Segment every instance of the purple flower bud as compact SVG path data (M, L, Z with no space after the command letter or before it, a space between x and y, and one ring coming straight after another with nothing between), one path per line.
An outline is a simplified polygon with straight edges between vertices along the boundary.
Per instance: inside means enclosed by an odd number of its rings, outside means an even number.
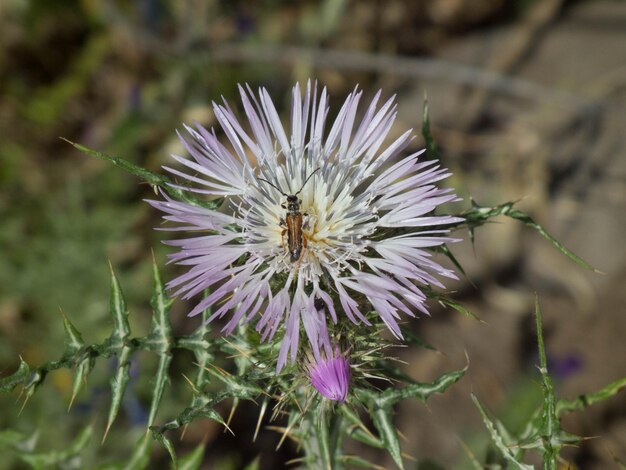
M350 366L348 357L339 355L335 355L328 358L322 358L310 364L309 369L309 375L311 383L320 394L326 398L337 401L342 402L346 400L348 393L351 376Z

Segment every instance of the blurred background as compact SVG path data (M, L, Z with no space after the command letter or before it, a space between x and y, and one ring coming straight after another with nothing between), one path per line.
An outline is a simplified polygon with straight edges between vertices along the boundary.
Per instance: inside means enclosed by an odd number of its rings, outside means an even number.
M333 112L357 83L369 98L381 87L385 96L398 95L399 117L393 133L416 129L415 149L424 144L420 134L424 96L428 96L433 134L454 177L447 181L460 195L488 206L514 200L558 239L605 274L587 272L563 256L535 232L503 217L476 232L476 243L465 242L452 248L469 275L453 285L454 297L480 316L484 324L432 304L433 317L413 321L414 330L440 352L398 348L406 369L416 380L427 381L470 360L469 372L461 382L427 404L405 402L397 415L397 425L406 438L402 448L417 461L412 468L467 468L466 447L483 462L489 437L469 396L472 391L513 430L541 403L532 313L535 292L542 305L548 354L558 394L569 398L598 389L626 373L626 252L624 248L626 221L626 2L606 0L327 0L323 1L101 0L1 0L0 17L0 376L16 369L19 355L34 366L63 353L62 309L90 343L102 341L108 334L109 259L126 290L135 335L146 334L150 320L150 251L162 265L167 251L160 242L168 234L154 231L160 215L141 200L152 196L151 188L117 168L82 154L58 138L63 137L157 171L182 149L174 133L184 122L216 125L209 103L224 97L238 107L236 83L266 86L287 120L291 84L313 78L329 88ZM0 427L39 434L42 449L65 449L87 422L95 422L101 433L109 398L108 380L115 364L102 362L68 414L71 374L55 371L18 417L17 395L0 396ZM208 444L203 469L240 469L260 455L260 469L281 468L298 453L288 445L273 452L280 436L267 429L254 444L251 440L258 409L241 405L231 425L235 438L209 420L192 424L177 445L182 454L202 441ZM617 459L626 462L626 401L623 394L566 419L566 430L592 439L563 453L574 469L618 468ZM133 365L133 382L121 415L104 446L97 439L85 450L86 467L129 456L131 443L144 432L154 356L140 354ZM162 423L180 412L192 394L181 375L192 368L192 356L175 356L171 384L157 420ZM176 332L190 332L199 322L185 317L188 306L177 300L171 314ZM349 444L352 449L391 469L387 456ZM167 454L155 445L153 460L156 469L168 464ZM0 468L22 468L15 461L2 458ZM169 280L176 272L170 265L163 275Z

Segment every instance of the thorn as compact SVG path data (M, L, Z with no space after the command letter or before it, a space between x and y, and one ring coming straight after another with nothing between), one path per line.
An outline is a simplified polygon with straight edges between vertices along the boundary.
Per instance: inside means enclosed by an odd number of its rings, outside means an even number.
M286 466L300 463L306 463L306 457L298 457L285 462L285 464Z
M267 410L268 402L268 400L264 400L259 413L259 417L257 421L253 438L253 442L255 442L261 425L262 420Z
M192 389L194 393L199 394L201 393L190 379L183 373L181 374L183 377L185 379Z
M299 419L298 417L298 419L294 419L292 423L286 428L283 428L284 430L283 434L275 450L279 450L283 443L285 439L291 432L296 423Z
M103 445L108 435L110 429L112 425L112 422L108 422L110 423L107 423L107 426L104 433L101 443L101 445Z
M236 397L234 397L233 402L229 415L225 424L225 426L229 426L231 422L239 402L239 399Z
M21 414L25 407L31 395L27 394L26 395L18 413L18 416L21 415ZM20 394L21 396L21 393ZM19 400L19 397L18 398Z
M235 436L235 434L228 425L227 423L222 423L226 429L227 430L229 431L232 436Z
M417 462L417 459L413 456L405 452L401 452L401 456L405 458L406 459L410 460L414 462Z
M228 338L224 337L223 340L229 345L239 352L242 356L247 358L250 356L250 352L245 350L237 345L231 342ZM235 357L237 356L233 356L231 357Z

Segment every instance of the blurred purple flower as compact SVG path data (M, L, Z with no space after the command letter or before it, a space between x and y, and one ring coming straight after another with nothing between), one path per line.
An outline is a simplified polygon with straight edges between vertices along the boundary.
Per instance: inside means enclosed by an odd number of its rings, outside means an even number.
M349 357L340 355L337 349L333 356L318 359L309 365L309 374L310 382L321 395L328 399L341 402L345 402L348 394L351 376Z
M399 311L414 317L414 309L426 313L425 296L417 284L444 287L435 275L456 279L455 273L432 260L428 249L453 241L441 227L462 220L457 217L432 215L438 205L459 199L448 189L440 189L435 184L451 175L435 161L419 159L424 150L396 159L412 140L410 129L384 146L397 114L393 96L377 110L380 92L376 94L360 122L356 118L361 91L350 92L333 123L327 123L328 95L325 87L319 95L309 81L303 98L299 84L293 87L290 130L285 130L268 92L262 88L256 97L249 87L239 89L251 135L241 124L227 103L213 105L214 114L228 141L229 148L220 142L215 131L185 126L188 135L180 137L190 157L172 156L190 172L166 167L169 172L198 186L176 186L197 193L226 197L225 210L209 210L165 197L163 201L148 201L166 214L165 219L182 225L170 229L196 232L193 237L166 242L181 249L169 257L176 263L190 267L189 271L167 284L186 299L213 289L188 315L193 316L211 306L217 306L210 320L232 314L223 331L228 335L239 323L258 318L256 328L266 341L285 328L276 369L281 370L289 356L293 363L297 355L301 321L317 360L323 350L328 357L332 353L327 328L327 316L336 324L338 304L351 322L371 325L361 310L373 308L394 335L401 340ZM303 218L302 230L305 246L298 261L285 247L285 196L297 193ZM366 298L370 305L359 305L355 297ZM399 236L388 233L393 228L405 232Z
M566 379L580 371L583 366L583 362L581 356L575 353L570 353L560 357L548 358L548 368L554 375L557 379Z

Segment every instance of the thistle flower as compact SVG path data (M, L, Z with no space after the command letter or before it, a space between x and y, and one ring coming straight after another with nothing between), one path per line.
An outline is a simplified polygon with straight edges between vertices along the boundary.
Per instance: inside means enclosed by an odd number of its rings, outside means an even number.
M349 357L340 355L339 351L335 350L332 356L320 358L309 365L309 379L314 388L323 396L328 399L341 402L345 401L348 394L351 376Z
M303 98L299 84L293 87L290 128L286 130L267 91L261 87L256 97L250 88L239 87L242 103L251 133L245 129L227 103L213 105L214 113L228 144L221 143L215 131L185 126L186 136L178 134L190 156L172 156L189 171L165 167L168 171L194 185L177 188L226 199L222 210L210 210L163 196L165 200L148 202L165 213L164 219L181 224L171 230L194 231L193 237L166 242L181 249L169 257L178 264L190 266L189 271L167 284L188 299L209 288L213 290L189 313L190 317L213 305L211 320L231 314L223 333L231 333L239 323L255 320L264 341L285 329L277 364L279 371L289 359L296 361L301 323L316 358L332 354L327 326L328 319L337 324L339 308L352 323L370 325L363 312L373 308L396 338L402 339L399 311L413 317L415 309L427 314L426 297L418 285L443 286L435 275L456 279L454 272L434 262L426 249L453 241L442 227L460 220L454 217L433 215L436 206L457 199L451 190L438 188L435 184L451 174L434 161L420 159L421 151L397 158L411 141L411 129L384 145L397 114L393 96L378 109L380 91L372 100L359 123L356 112L363 93L356 89L348 96L332 124L327 124L328 96L325 87L320 93L308 82ZM286 218L288 209L297 209L289 227ZM300 250L289 250L299 242Z

